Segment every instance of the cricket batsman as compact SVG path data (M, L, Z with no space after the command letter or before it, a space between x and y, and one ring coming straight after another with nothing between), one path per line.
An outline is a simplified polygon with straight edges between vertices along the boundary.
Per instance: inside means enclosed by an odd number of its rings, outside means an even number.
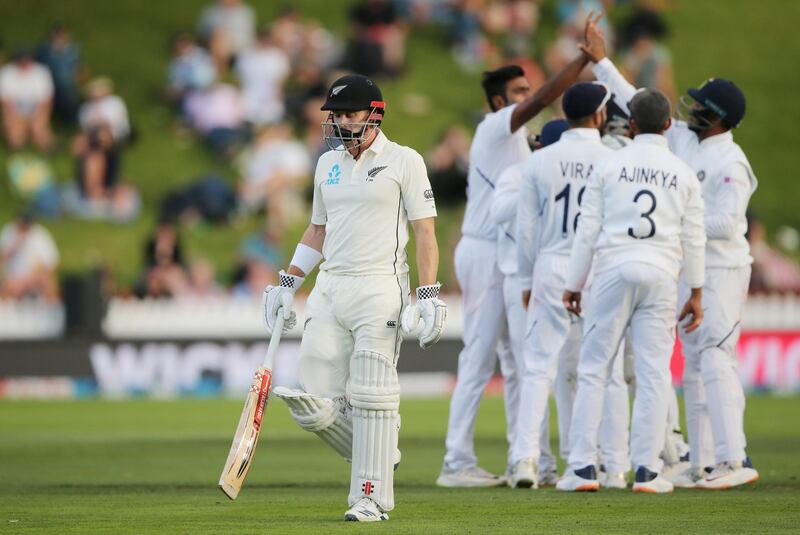
M307 276L323 258L316 284L308 298L299 358L299 379L302 389L275 388L274 394L286 401L291 414L302 428L317 435L352 465L349 504L344 520L368 522L386 520L394 506L393 471L399 461L398 441L400 392L396 368L403 331L417 336L424 349L440 340L447 307L438 297L440 285L437 281L439 254L434 230L435 202L422 157L412 149L390 141L380 128L386 106L378 86L369 78L354 74L341 77L330 86L322 110L330 112L322 126L324 139L331 150L321 156L315 171L311 223L302 236L288 270L280 272L280 284L266 287L263 297L266 326L271 334L279 313L285 318L285 331L297 323L292 308L293 295ZM406 249L409 221L415 234L419 283L416 303L408 303L409 281Z
M732 130L738 127L745 115L746 101L743 92L731 81L713 77L681 99L684 121L674 121L665 134L671 150L694 170L701 186L706 208L704 225L707 238L705 284L703 288L703 305L707 318L695 333L680 333L686 362L683 377L691 466L685 475L674 478L677 486L713 489L726 489L757 481L759 476L747 455L743 421L745 398L737 370L738 364L735 349L740 334L742 313L747 294L753 261L745 234L747 230L746 212L749 201L757 186L757 180L745 153L734 140ZM592 70L597 78L610 86L619 105L625 110L637 90L625 79L607 57L603 40L591 38L583 49L595 64ZM680 282L681 298L690 294L690 288L684 275Z

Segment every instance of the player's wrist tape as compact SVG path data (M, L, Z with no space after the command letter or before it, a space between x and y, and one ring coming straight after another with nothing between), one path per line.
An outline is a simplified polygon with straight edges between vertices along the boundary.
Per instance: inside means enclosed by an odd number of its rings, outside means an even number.
M295 290L301 286L304 280L304 277L299 277L294 275L288 274L281 270L279 273L279 286Z
M417 300L421 300L432 299L438 297L439 291L441 287L441 283L437 282L435 284L417 287L416 292Z
M322 254L314 249L302 243L299 243L296 248L295 252L290 264L298 268L307 276L317 265L323 258Z

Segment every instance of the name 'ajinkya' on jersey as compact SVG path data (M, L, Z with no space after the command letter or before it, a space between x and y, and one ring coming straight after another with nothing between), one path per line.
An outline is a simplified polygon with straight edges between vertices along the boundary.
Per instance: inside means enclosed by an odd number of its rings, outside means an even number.
M524 165L517 224L518 276L524 289L530 288L532 283L533 267L538 255L553 254L569 255L579 219L584 192L590 175L597 164L614 152L604 145L597 129L589 128L574 128L564 132L558 142L534 152Z
M477 127L470 149L470 162L467 181L467 201L461 230L463 235L486 240L495 241L497 237L497 225L490 216L490 210L493 192L500 174L511 165L525 160L531 153L527 140L528 130L523 126L512 133L511 128L511 117L517 104L513 104L495 112L488 113Z
M703 223L704 209L700 185L693 171L669 150L667 139L661 135L641 134L628 146L612 153L595 167L584 193L580 220L571 253L567 289L575 291L582 290L588 276L594 254L594 272L598 273L626 262L641 262L665 271L677 280L682 260L686 283L693 288L702 287L704 280L704 251L706 238Z
M325 260L320 266L321 270L343 275L390 275L408 272L406 248L408 240L408 222L436 216L435 201L423 159L416 151L388 140L380 130L375 139L356 161L348 151L328 151L319 158L315 174L311 223L318 225L326 225L326 234L322 252Z
M757 186L756 177L744 152L734 141L730 131L700 140L684 121L673 120L672 126L665 133L672 151L692 168L701 183L705 206L705 227L708 240L706 247L706 267L734 268L750 265L753 261L745 234L747 230L746 211L749 200ZM607 57L591 68L596 77L610 87L619 106L628 112L627 104L636 92L636 88L627 81Z

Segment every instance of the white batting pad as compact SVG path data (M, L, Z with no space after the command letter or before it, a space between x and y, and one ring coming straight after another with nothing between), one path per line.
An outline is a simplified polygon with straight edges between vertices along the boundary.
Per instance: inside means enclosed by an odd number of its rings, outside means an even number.
M292 416L303 429L314 433L330 446L346 460L351 462L352 450L353 431L351 410L344 398L333 399L315 396L299 390L282 387L274 387L273 394L285 401Z
M356 351L351 364L351 401L353 409L353 460L349 501L351 506L364 497L372 498L385 512L394 508L393 485L393 467L398 438L400 389L396 371L390 358L381 354L368 351Z

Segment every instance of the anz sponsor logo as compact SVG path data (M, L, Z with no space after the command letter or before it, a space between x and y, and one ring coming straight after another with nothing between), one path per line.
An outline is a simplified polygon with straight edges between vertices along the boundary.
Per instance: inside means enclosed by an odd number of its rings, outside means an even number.
M328 177L326 181L326 185L335 185L339 184L341 176L341 172L339 164L334 164L330 172L328 173Z

